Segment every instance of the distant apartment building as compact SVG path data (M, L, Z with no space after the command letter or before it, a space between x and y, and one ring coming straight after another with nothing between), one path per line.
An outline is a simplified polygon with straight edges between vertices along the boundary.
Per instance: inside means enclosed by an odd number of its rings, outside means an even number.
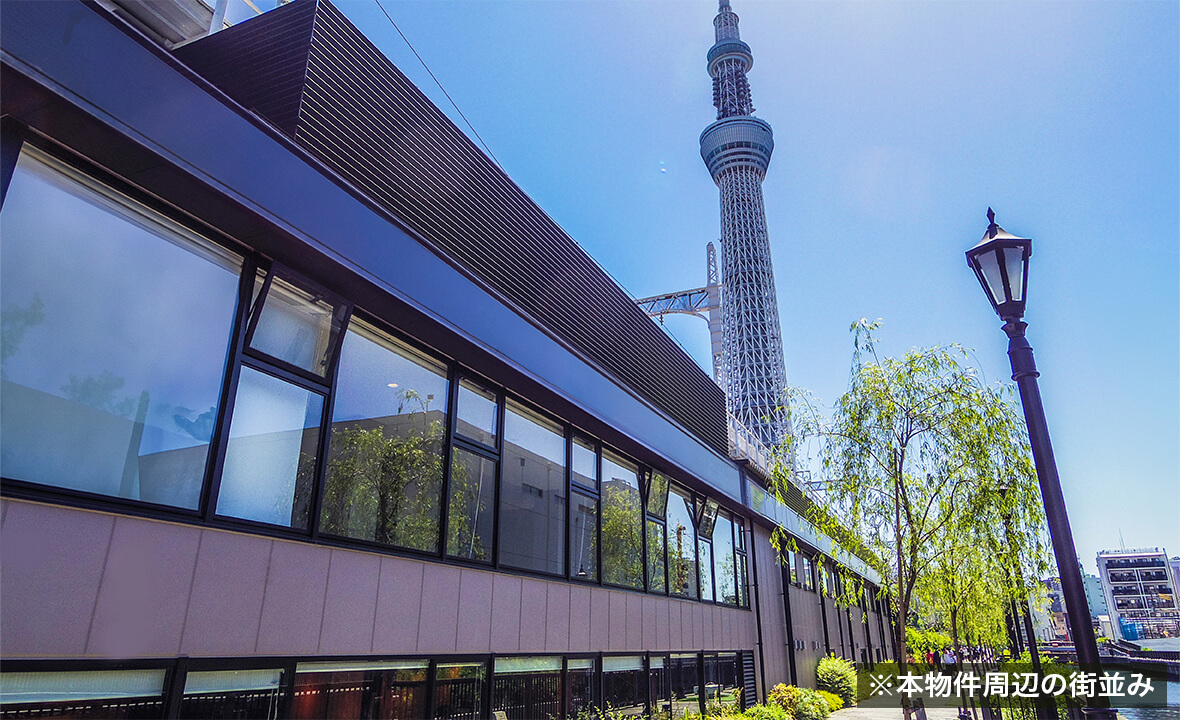
M1101 579L1095 575L1083 572L1083 581L1089 612L1091 625L1097 636L1108 637L1114 636L1105 629L1110 626L1109 610L1102 587ZM1104 626L1101 618L1106 618Z
M1180 634L1180 612L1176 600L1176 576L1163 547L1100 551L1097 556L1098 569L1106 601L1112 617L1112 625L1122 639L1133 640L1143 638L1173 637Z
M1047 606L1043 609L1037 608L1035 603L1030 602L1030 606L1035 608L1032 612L1034 635L1039 642L1069 642L1071 637L1060 579L1053 576L1042 581L1048 601Z

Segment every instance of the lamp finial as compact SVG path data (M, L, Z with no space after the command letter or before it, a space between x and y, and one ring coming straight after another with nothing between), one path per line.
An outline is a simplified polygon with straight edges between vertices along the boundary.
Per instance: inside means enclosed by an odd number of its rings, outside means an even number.
M987 216L989 221L989 225L987 232L989 239L994 239L998 233L999 227L995 222L995 214L991 207L988 207Z

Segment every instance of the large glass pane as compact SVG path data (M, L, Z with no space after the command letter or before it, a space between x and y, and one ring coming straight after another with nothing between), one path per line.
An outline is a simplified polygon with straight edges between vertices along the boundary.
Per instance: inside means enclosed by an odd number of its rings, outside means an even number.
M344 339L337 382L325 489L321 513L321 532L437 553L442 500L447 384L445 367L368 328L354 323Z
M603 706L621 716L639 716L645 713L647 684L645 678L642 656L603 657Z
M698 542L698 547L700 586L700 598L706 601L710 601L714 600L713 566L712 561L712 546L710 542L700 538Z
M347 662L299 663L295 677L295 690L290 713L291 720L417 720L427 716L427 679L428 661L409 660L379 663Z
M180 718L187 720L223 719L228 720L241 718L262 719L277 718L285 694L283 690L283 670L278 668L200 672L189 672L186 677L185 687L180 709Z
M670 716L672 710L670 677L667 656L653 655L649 659L649 701L654 715Z
M594 491L598 491L598 476L597 453L594 446L591 442L575 437L573 441L572 476L574 482Z
M696 537L693 520L691 494L673 484L669 498L667 529L669 590L672 595L691 598L696 598L698 594L696 559Z
M787 550L787 560L786 560L789 572L790 582L792 585L799 586L798 553L791 550Z
M567 660L567 676L565 710L567 718L581 718L583 713L590 711L596 703L594 660L590 658L579 658Z
M71 718L112 718L122 720L153 720L165 714L162 695L166 672L162 669L120 671L40 672L0 672L0 718L66 717Z
M699 689L700 682L699 677L700 668L697 654L675 654L670 657L669 670L671 693L672 717L679 718L691 713L698 713L702 711Z
M436 666L435 712L434 716L435 720L482 720L484 716L482 705L484 683L486 679L486 663L441 663Z
M459 435L491 447L495 446L498 435L498 408L496 394L467 379L460 379L457 402L457 431Z
M666 476L657 472L653 472L650 477L647 502L647 511L649 515L660 518L665 518L668 495L669 482Z
M666 591L665 565L666 557L666 546L665 529L663 524L649 519L647 523L648 587L650 591L662 593Z
M608 583L643 589L643 557L642 534L643 512L638 479L638 466L608 452L604 452L602 458L602 518L603 580Z
M250 347L272 357L321 376L325 376L331 363L331 355L343 322L344 309L342 305L305 290L279 276L274 276L264 297L250 341Z
M531 720L543 718L559 718L561 711L561 676L562 658L558 656L496 658L493 687L493 711L501 711L505 713L507 720Z
M564 574L566 522L566 445L562 427L514 403L509 403L505 415L503 468L501 483L499 524L500 528L499 557L501 563L514 567L556 574Z
M137 204L78 176L28 148L17 164L0 217L0 462L4 478L191 509L199 505L210 440L217 416L227 348L237 299L240 260Z
M494 503L496 462L457 447L453 451L452 459L447 536L447 553L452 556L475 560L491 561L494 514Z
M704 502L698 526L698 536L702 538L711 539L716 518L718 511L718 502L711 500Z
M575 491L572 495L573 504L571 508L570 527L571 573L576 580L597 581L598 577L597 549L598 539L598 500Z
M308 527L309 506L313 489L323 397L317 394L248 367L243 367L241 371L217 504L217 514L302 529Z
M716 598L718 602L729 604L739 604L736 585L735 564L735 550L733 540L733 524L728 513L722 509L719 513L713 535L713 546L715 557Z
M722 704L733 707L736 712L740 707L741 683L740 666L737 653L720 653L717 657L713 678L717 686L717 697Z
M801 569L802 581L804 589L810 591L814 591L815 587L815 579L813 567L811 559L804 555L800 554L801 562Z

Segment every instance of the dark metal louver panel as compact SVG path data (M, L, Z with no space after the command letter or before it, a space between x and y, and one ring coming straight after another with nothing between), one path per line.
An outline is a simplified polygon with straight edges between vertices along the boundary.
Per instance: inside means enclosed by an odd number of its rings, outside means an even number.
M752 651L743 651L741 654L741 659L743 683L742 688L742 710L752 707L757 704L757 697L756 676L754 659L754 655Z
M548 331L585 354L719 452L728 453L724 395L712 380L652 322L579 246L457 128L327 0L297 1L178 49L175 55L246 108L254 109L292 137L294 141L435 246L435 250L473 273Z

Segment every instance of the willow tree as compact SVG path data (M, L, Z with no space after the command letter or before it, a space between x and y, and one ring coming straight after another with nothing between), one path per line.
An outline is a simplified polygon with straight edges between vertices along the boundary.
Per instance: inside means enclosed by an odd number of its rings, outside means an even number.
M804 392L792 393L789 410L792 426L791 463L780 463L774 474L778 492L785 494L793 480L792 466L811 466L817 474L823 502L807 519L831 537L857 536L876 560L895 612L894 637L901 672L905 672L907 649L905 630L919 579L938 572L940 558L949 548L943 539L972 525L973 512L994 502L996 487L1005 480L1014 486L1032 483L1031 473L1010 473L1012 468L1029 466L1025 426L1008 388L986 385L968 362L967 352L958 346L912 349L900 358L879 357L873 335L878 325L862 320L852 325L854 348L849 388L827 414ZM979 522L988 522L995 514L976 515Z

